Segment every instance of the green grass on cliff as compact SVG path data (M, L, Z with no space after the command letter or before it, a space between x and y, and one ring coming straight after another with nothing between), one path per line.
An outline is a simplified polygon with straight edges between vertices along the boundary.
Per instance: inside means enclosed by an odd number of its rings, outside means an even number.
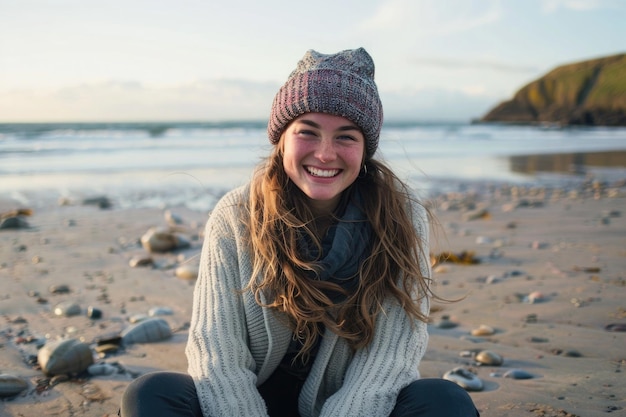
M526 103L538 111L551 107L562 107L566 108L581 107L588 108L621 109L626 110L626 53L613 56L566 65L556 68L541 78L532 82L523 88L516 94L515 99Z

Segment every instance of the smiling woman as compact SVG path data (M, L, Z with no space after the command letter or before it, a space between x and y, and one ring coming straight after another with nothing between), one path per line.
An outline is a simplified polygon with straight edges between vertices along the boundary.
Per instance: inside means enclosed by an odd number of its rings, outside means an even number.
M309 199L314 214L321 217L330 215L338 204L342 192L355 181L364 163L365 153L364 138L357 126L345 118L321 113L308 113L295 119L281 136L278 147L282 148L284 169L290 179Z
M374 79L374 62L363 48L328 55L309 50L274 98L267 134L274 148L248 184L226 194L215 206L207 223L187 345L188 375L169 372L147 373L130 384L122 399L121 416L206 416L337 417L479 416L470 397L459 385L442 379L421 379L418 367L428 343L427 325L431 298L438 298L431 289L428 212L388 166L375 158L382 122L382 106Z

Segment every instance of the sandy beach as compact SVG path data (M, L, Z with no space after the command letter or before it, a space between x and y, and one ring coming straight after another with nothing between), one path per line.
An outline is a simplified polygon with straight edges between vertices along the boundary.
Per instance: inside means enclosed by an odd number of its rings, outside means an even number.
M423 377L439 377L460 366L482 380L482 390L470 392L482 416L570 416L591 417L626 414L625 376L626 347L626 183L590 183L570 189L497 186L441 195L428 202L441 227L432 236L432 255L443 255L434 268L437 293L446 298L464 298L455 303L433 302L429 347L420 368ZM208 213L177 207L165 209L119 209L113 200L110 205L70 198L20 215L21 224L0 230L0 373L11 378L0 381L0 393L24 383L24 389L0 401L0 416L78 416L99 417L116 415L123 390L134 377L155 370L186 371L185 348L194 280L176 273L181 264L193 272L202 242L202 232ZM59 338L74 339L89 346L96 368L70 376L46 376L36 358L39 348ZM152 316L166 320L172 336L149 343L120 343L120 333ZM184 244L163 253L149 253L140 240L152 227L173 228ZM0 201L0 213L29 208L14 200ZM477 353L486 351L503 362L493 366L477 361ZM453 262L457 257L471 262Z

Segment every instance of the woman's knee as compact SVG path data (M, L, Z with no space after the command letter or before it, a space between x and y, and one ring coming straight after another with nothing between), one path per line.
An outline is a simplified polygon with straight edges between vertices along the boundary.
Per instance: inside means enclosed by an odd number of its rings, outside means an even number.
M120 415L125 417L130 416L157 415L160 411L181 409L187 411L191 409L194 414L199 408L195 386L191 377L185 374L163 371L145 374L132 381L127 387L122 396Z
M399 394L396 407L391 415L393 417L413 416L417 415L426 417L444 415L452 417L477 417L479 414L469 394L462 388L453 382L437 378L426 378L415 381L403 389Z

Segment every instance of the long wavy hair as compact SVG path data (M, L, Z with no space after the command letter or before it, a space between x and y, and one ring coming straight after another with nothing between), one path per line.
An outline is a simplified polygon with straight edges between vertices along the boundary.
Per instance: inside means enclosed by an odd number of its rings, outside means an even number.
M382 162L366 157L363 165L367 168L343 194L344 200L351 192L358 191L363 197L363 209L372 228L369 256L361 264L358 273L358 287L349 293L336 284L310 278L311 271L316 271L317 263L303 257L297 241L306 235L321 250L320 238L316 232L316 219L307 203L307 197L293 184L284 170L282 146L280 142L267 159L260 165L251 182L250 198L247 204L249 239L249 249L253 256L253 277L261 277L251 280L246 290L252 290L257 302L263 306L276 309L285 313L295 334L302 341L304 356L313 347L325 327L347 340L354 350L368 345L373 338L376 318L381 312L383 300L393 295L409 316L425 322L429 319L420 307L423 297L434 296L431 290L431 277L423 276L421 271L429 269L419 264L429 261L413 222L410 202L413 198L406 185ZM327 295L329 291L344 294L341 301L334 301Z

